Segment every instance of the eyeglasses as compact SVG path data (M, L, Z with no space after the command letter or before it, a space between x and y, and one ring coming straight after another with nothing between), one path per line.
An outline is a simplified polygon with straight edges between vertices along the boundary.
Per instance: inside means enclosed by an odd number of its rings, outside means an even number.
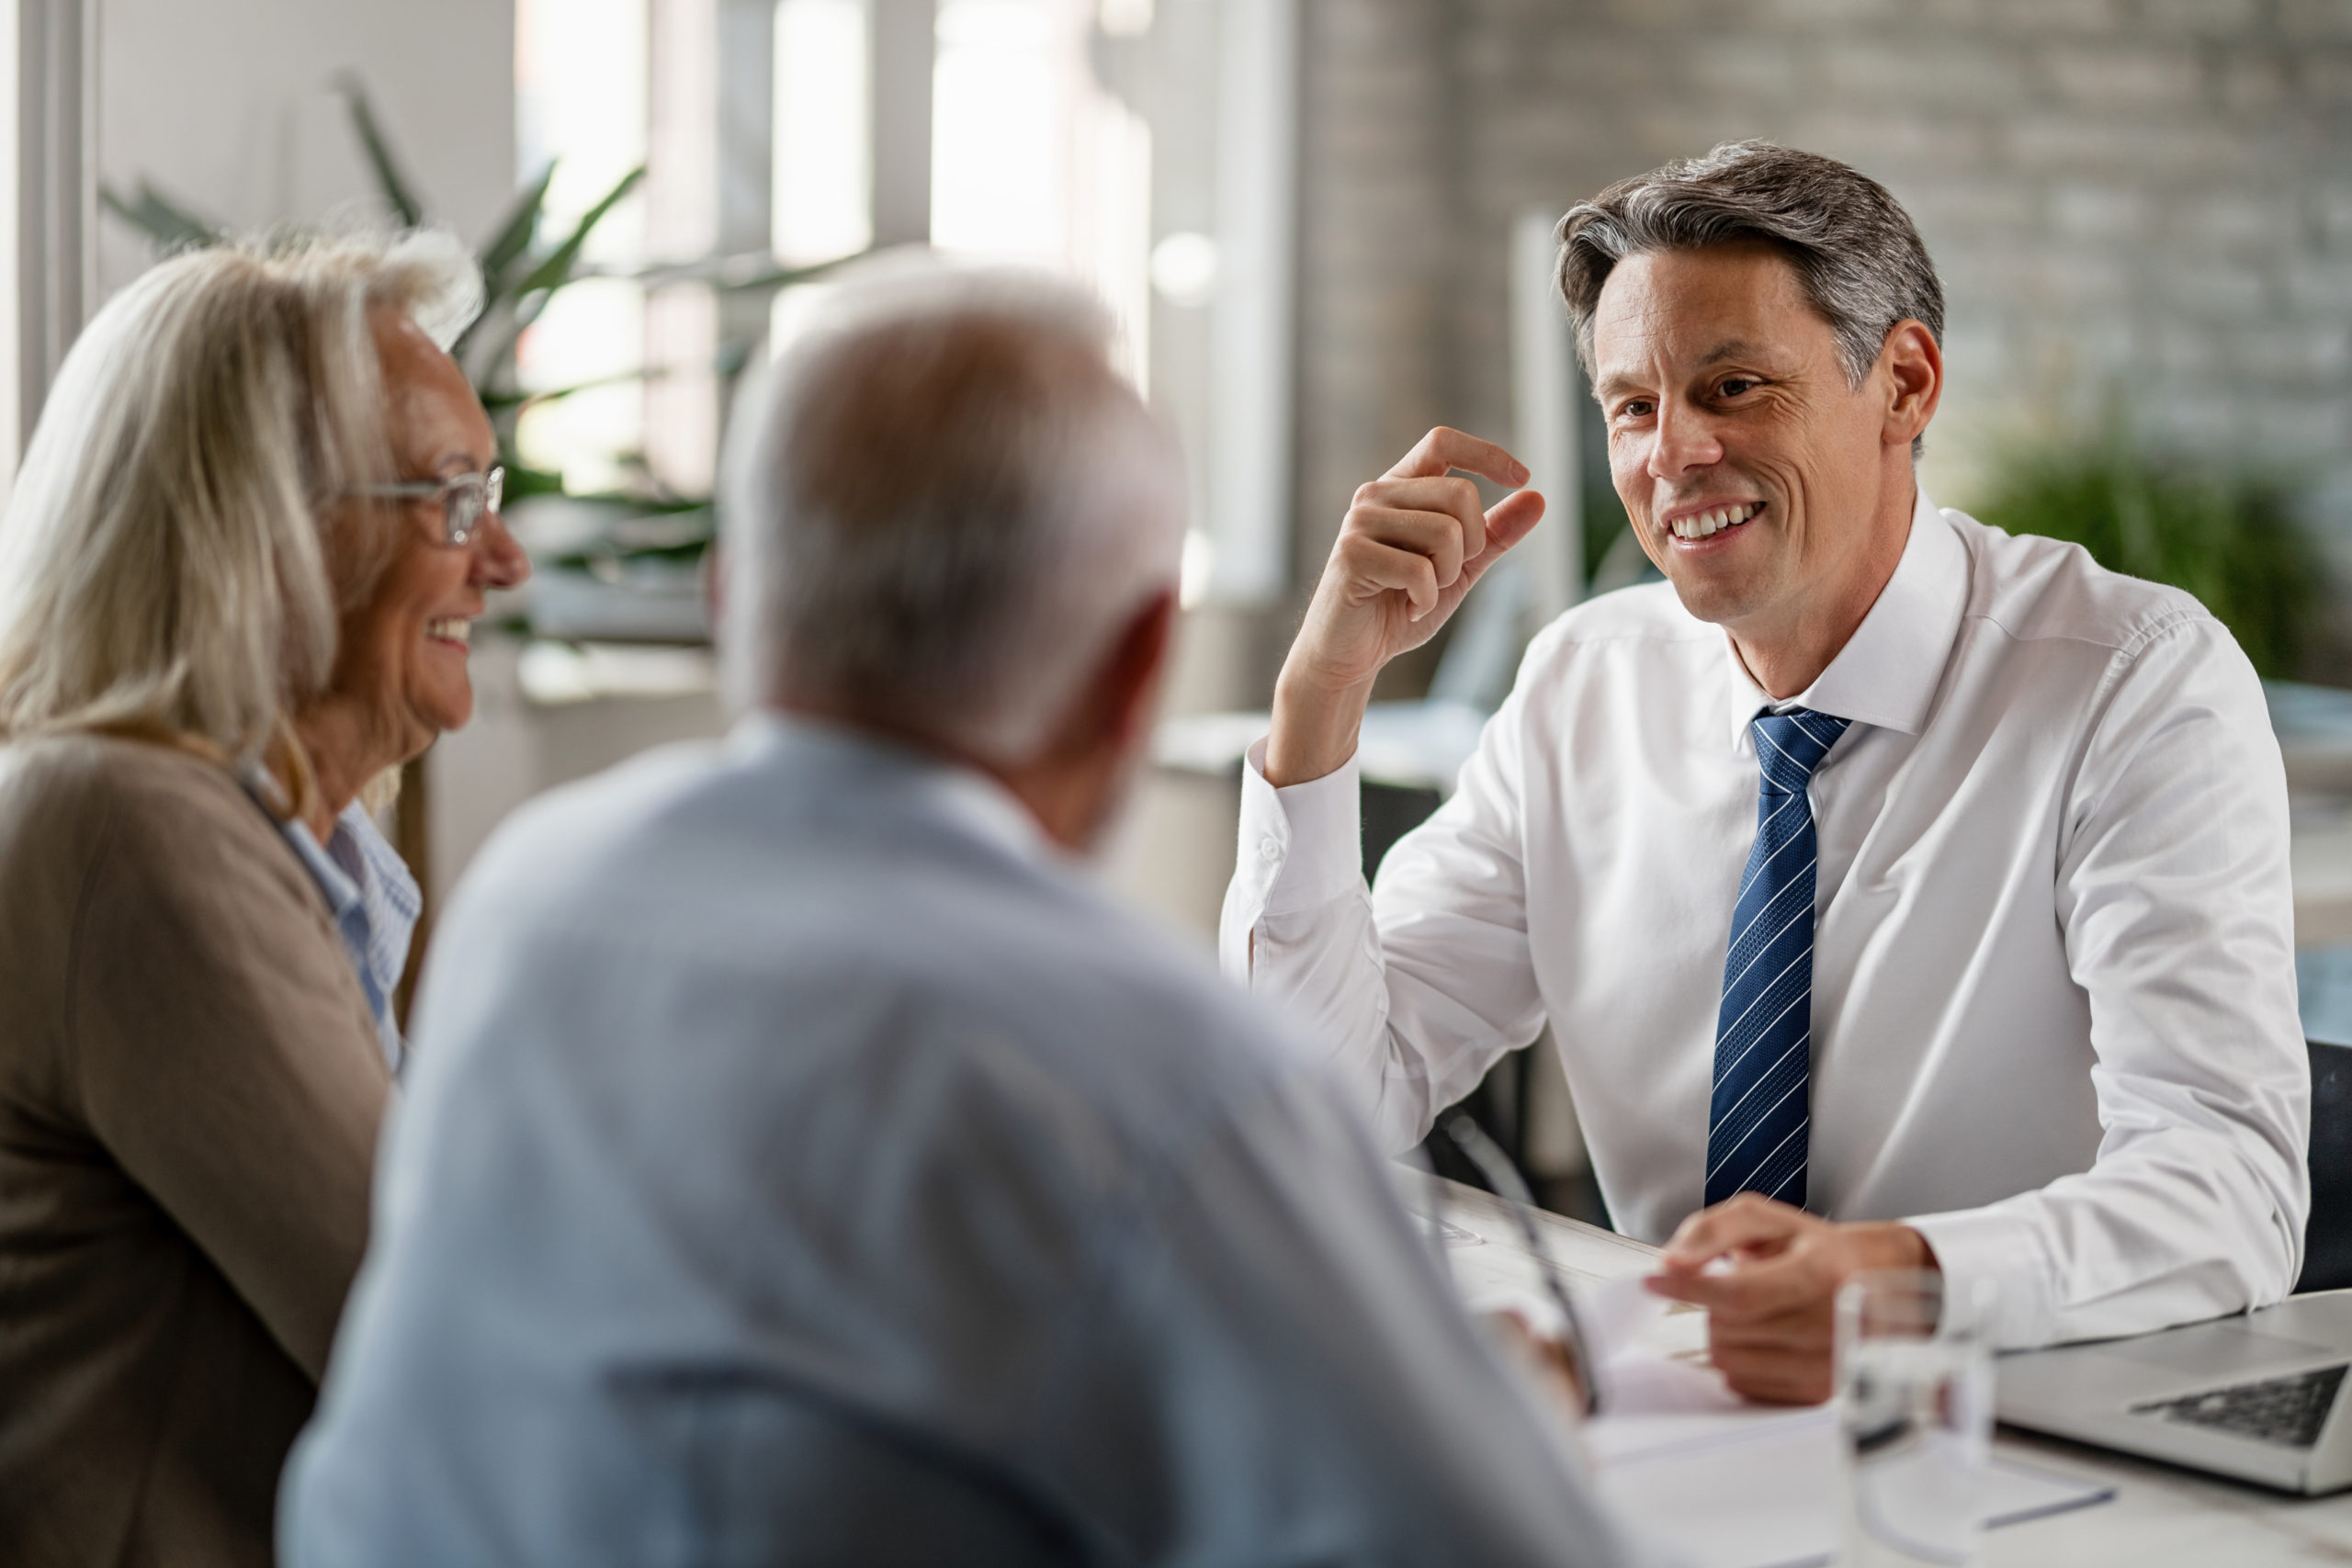
M485 516L497 514L501 510L504 476L503 467L493 467L487 473L469 472L436 480L421 480L354 487L346 494L368 499L440 499L444 515L443 541L453 547L469 544Z
M1466 1112L1456 1111L1440 1120L1439 1126L1475 1166L1514 1218L1526 1251L1532 1256L1561 1324L1557 1348L1565 1357L1588 1416L1598 1412L1600 1401L1597 1375L1591 1359L1593 1348L1559 1269L1552 1258L1530 1215L1537 1209L1532 1191L1508 1155ZM1431 1168L1428 1172L1432 1220L1442 1243L1451 1239L1445 1233L1458 1229L1444 1220L1445 1188Z

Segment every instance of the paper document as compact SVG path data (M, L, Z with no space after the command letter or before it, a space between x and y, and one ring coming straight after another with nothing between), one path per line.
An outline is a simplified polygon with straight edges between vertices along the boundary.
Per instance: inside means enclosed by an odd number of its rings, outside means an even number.
M1599 1416L1581 1430L1600 1494L1638 1529L1678 1552L1696 1568L1791 1568L1831 1562L1838 1551L1841 1522L1838 1469L1841 1438L1834 1408L1822 1406L1789 1411L1751 1408L1709 1414ZM1995 1527L2106 1500L2114 1490L1996 1459L1987 1480L1984 1522Z
M1792 1568L1833 1561L1842 1527L1841 1435L1833 1406L1790 1409L1751 1406L1732 1393L1706 1357L1706 1314L1657 1296L1641 1283L1656 1268L1657 1248L1546 1213L1532 1216L1544 1253L1574 1302L1600 1393L1600 1412L1579 1429L1600 1493L1634 1526L1702 1568ZM1439 1240L1465 1303L1475 1310L1517 1312L1538 1334L1557 1333L1559 1314L1518 1216L1491 1195L1408 1172L1399 1176L1399 1194ZM1995 1459L1987 1483L1985 1522L1996 1526L2107 1500L2114 1490Z

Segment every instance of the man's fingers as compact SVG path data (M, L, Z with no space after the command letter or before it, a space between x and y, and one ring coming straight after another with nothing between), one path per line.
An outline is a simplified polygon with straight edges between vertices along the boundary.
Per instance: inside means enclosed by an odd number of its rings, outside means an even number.
M1361 547L1363 541L1408 551L1429 558L1441 588L1454 581L1466 559L1458 520L1447 514L1359 506L1351 515L1351 529L1355 542L1342 551L1351 564L1355 558L1348 550Z
M1527 484L1530 471L1503 447L1449 427L1432 428L1385 476L1394 479L1441 476L1456 468L1512 489Z
M1388 479L1368 482L1356 491L1347 525L1357 528L1385 512L1417 512L1451 518L1464 560L1476 557L1486 547L1486 517L1476 484L1466 478L1448 477L1399 479Z
M1781 1246L1804 1229L1822 1223L1801 1210L1750 1193L1743 1193L1686 1218L1667 1245L1660 1261L1669 1272L1696 1270L1713 1259L1738 1250Z
M1831 1359L1824 1349L1797 1352L1770 1349L1752 1351L1737 1350L1714 1353L1713 1359L1732 1390L1747 1399L1761 1403L1814 1405L1828 1398L1832 1391Z
M1581 1414L1588 1406L1571 1359L1558 1340L1538 1335L1523 1314L1512 1308L1488 1314L1487 1319L1506 1343L1541 1376L1570 1412Z
M1408 587L1396 575L1410 569L1396 558L1405 556L1422 564L1434 594L1459 574L1462 559L1458 537L1451 519L1421 513L1381 513L1341 542L1339 552L1343 567L1351 579L1383 588Z
M1824 1348L1830 1339L1834 1313L1826 1301L1801 1310L1782 1312L1754 1319L1711 1314L1709 1321L1710 1343L1714 1351L1762 1354L1770 1352L1811 1353Z
M1341 542L1348 577L1356 583L1378 591L1405 592L1412 607L1412 618L1418 620L1436 605L1441 589L1435 566L1426 554L1387 544L1364 536Z
M1711 1313L1726 1318L1755 1321L1781 1314L1803 1311L1823 1295L1823 1283L1811 1259L1799 1256L1786 1256L1741 1263L1740 1267L1718 1272L1661 1273L1647 1281L1654 1292L1707 1308Z
M1486 528L1485 548L1465 563L1464 570L1473 583L1509 550L1527 536L1546 511L1544 498L1537 491L1521 490L1507 496L1485 515Z
M1505 497L1485 514L1487 549L1498 554L1515 546L1527 536L1548 510L1545 499L1538 491L1520 490Z
M1781 1314L1758 1322L1745 1322L1721 1315L1710 1316L1709 1356L1732 1389L1748 1399L1778 1403L1817 1403L1829 1395L1833 1350L1832 1325L1826 1303L1816 1302L1807 1311Z

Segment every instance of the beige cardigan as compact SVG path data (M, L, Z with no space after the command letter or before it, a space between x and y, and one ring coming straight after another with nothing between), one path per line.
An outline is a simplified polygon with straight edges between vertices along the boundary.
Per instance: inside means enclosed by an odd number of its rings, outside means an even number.
M343 1301L364 1249L373 1145L390 1085L370 1014L318 887L269 819L227 772L177 750L123 739L71 735L0 746L0 1562L19 1568L270 1563L275 1486L289 1445L311 1410Z

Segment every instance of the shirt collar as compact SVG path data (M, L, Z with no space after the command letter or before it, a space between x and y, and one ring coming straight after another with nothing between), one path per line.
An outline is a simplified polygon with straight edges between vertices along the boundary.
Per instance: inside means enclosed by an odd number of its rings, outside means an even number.
M754 709L739 720L729 737L729 748L748 756L770 752L826 758L854 766L899 768L922 776L924 791L950 818L979 837L1028 861L1058 859L1059 853L1028 808L999 781L976 769L903 742L850 726L765 709Z
M1746 749L1749 725L1761 707L1801 707L1914 736L1922 729L1958 633L1968 590L1968 555L1956 532L1922 489L1917 497L1905 546L1894 573L1857 630L1812 684L1786 704L1775 703L1749 676L1725 636L1724 656L1731 673L1729 726L1734 747Z
M323 845L299 816L276 818L279 832L302 863L325 900L376 1023L388 1068L398 1077L407 1055L391 1004L422 909L421 891L412 873L376 826L362 803L355 799L339 816ZM242 773L250 792L276 817L271 801L283 795L259 769L249 767Z

